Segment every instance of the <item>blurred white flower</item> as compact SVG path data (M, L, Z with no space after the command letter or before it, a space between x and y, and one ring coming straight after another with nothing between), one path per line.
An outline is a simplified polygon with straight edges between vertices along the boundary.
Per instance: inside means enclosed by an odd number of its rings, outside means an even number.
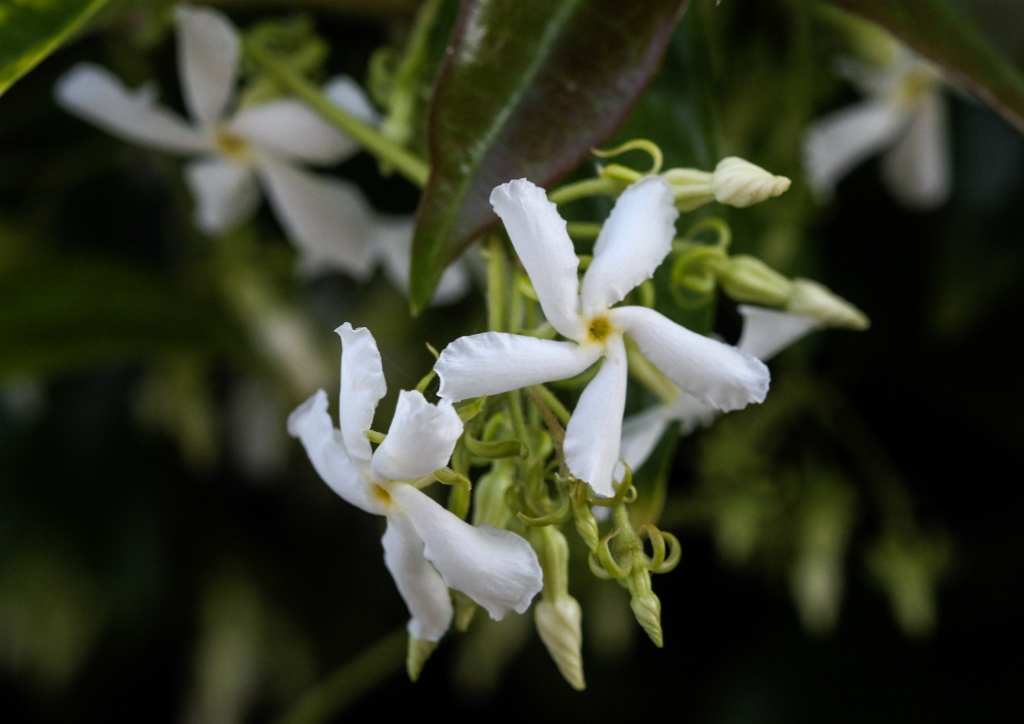
M645 462L670 424L680 422L680 435L688 435L698 427L710 424L718 414L717 410L685 392L681 392L672 404L658 405L624 419L618 457L635 470ZM741 305L739 310L745 320L737 348L763 361L767 361L780 351L822 326L821 322L814 318L755 306ZM618 478L625 472L620 463L616 471Z
M865 100L834 112L818 120L807 129L804 139L805 163L813 190L824 199L830 197L839 180L872 155L885 151L882 161L883 178L893 195L909 208L926 209L937 207L947 199L951 189L951 168L947 108L942 93L942 80L937 70L902 46L885 66L871 66L850 60L839 68L866 96Z
M568 469L600 495L611 496L626 393L627 360L623 334L629 334L645 356L682 389L720 410L734 410L764 399L770 378L767 369L759 360L734 348L681 327L655 311L637 306L610 308L650 275L670 251L677 215L669 183L651 175L631 185L619 197L595 244L593 260L581 282L577 276L578 261L564 221L543 190L524 179L501 185L492 192L491 201L532 281L545 316L553 327L570 341L555 341L495 332L460 338L445 348L434 368L441 380L439 395L455 401L575 376L602 358L600 370L582 394L566 430L564 449Z
M370 259L373 266L380 264L391 283L404 294L408 294L411 260L411 247L415 222L413 216L391 216L380 214L373 208L359 189L346 184L339 192L336 203L342 206L347 220L345 232L348 237L363 240L370 252ZM332 243L320 245L308 244L300 261L300 272L312 276L338 269L346 270L347 247ZM446 268L431 304L442 305L454 303L466 295L470 288L470 273L461 257Z
M288 421L289 434L301 440L318 474L342 498L365 511L387 517L387 528L382 540L386 563L411 613L409 632L415 640L438 641L448 628L454 614L448 587L464 592L498 620L509 610L523 613L542 586L542 572L535 552L525 539L513 533L488 526L473 527L437 503L412 484L446 465L464 426L450 403L429 404L420 392L401 391L388 436L374 451L367 436L378 402L386 392L381 358L374 340L367 328L353 329L347 322L337 330L343 341L339 408L340 430L333 427L325 391L320 390L291 414Z
M155 103L155 90L148 86L131 91L103 67L84 63L73 68L58 81L55 92L59 105L118 137L164 151L199 156L186 167L186 180L195 198L195 224L206 233L217 234L250 217L259 203L258 179L286 233L304 254L322 253L324 248L332 248L332 263L360 280L372 273L375 251L350 226L351 197L355 187L345 182L305 171L299 164L331 165L352 156L359 147L300 102L292 99L277 100L227 113L235 94L241 43L237 30L226 17L213 9L179 6L175 9L178 32L178 57L182 88L191 123ZM345 77L332 80L323 91L331 100L363 121L376 122L376 113L355 81Z

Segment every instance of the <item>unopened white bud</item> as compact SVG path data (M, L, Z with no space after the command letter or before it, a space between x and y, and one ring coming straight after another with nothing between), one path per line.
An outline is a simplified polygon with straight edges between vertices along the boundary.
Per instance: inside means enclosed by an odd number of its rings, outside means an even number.
M786 308L789 313L813 317L827 326L864 330L870 326L870 321L866 315L855 306L832 292L826 287L811 280L800 278L793 280L793 290Z
M726 294L736 301L771 306L781 306L787 303L793 292L793 283L756 257L745 255L736 255L729 258L727 264L723 265L718 275L718 280Z
M715 198L718 202L735 207L743 208L780 195L790 187L791 181L786 177L774 175L756 165L737 157L727 157L718 163L712 177L712 183Z
M564 594L551 601L541 600L535 607L535 623L540 637L564 678L577 690L583 690L585 686L582 664L582 631L581 626L582 612L579 603L570 595Z

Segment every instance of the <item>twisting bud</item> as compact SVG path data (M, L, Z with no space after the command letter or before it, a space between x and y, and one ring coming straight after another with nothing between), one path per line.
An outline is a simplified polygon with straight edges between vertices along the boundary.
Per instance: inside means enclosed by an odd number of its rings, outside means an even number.
M581 656L582 636L581 623L582 613L580 605L572 596L566 594L552 601L542 600L535 606L535 621L540 638L565 679L574 689L582 691L585 687Z
M715 198L718 202L735 207L743 208L780 195L790 188L791 180L785 177L774 175L756 165L737 157L727 157L718 163L712 177L712 183Z
M650 577L650 572L640 566L635 566L628 580L627 586L631 595L630 606L637 621L655 645L660 648L663 646L663 633L660 620L661 608L660 600L651 588Z
M727 205L743 208L780 195L790 187L791 182L787 177L776 176L749 162L737 157L728 157L719 161L713 173L687 168L677 168L668 170L661 175L671 186L676 207L681 211L690 211L714 200Z
M849 302L833 293L826 287L811 280L799 278L793 281L793 290L786 308L791 313L816 318L826 326L848 328L856 330L866 330L871 324L866 315Z
M582 612L578 603L568 592L568 573L569 555L568 544L563 534L553 525L535 530L532 539L544 572L544 586L540 600L535 608L535 622L540 637L564 678L577 690L583 690L585 686L582 665L582 635L581 624Z

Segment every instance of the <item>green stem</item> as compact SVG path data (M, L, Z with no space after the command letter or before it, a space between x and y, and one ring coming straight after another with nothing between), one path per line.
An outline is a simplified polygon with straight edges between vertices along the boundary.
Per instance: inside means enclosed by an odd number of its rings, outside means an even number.
M567 230L570 237L582 239L596 239L601 231L602 225L597 223L581 222L567 222Z
M405 55L398 68L394 78L394 89L391 95L389 113L380 126L384 136L405 144L412 135L414 113L419 92L419 71L427 62L430 37L435 27L440 6L440 0L426 0L417 13Z
M402 669L405 661L407 633L403 627L382 638L337 670L306 694L279 720L279 724L313 724L334 720L346 709L369 691Z
M507 277L507 261L504 249L500 239L496 236L492 236L488 243L486 251L487 255L487 289L488 329L492 331L505 331L505 304Z
M518 390L515 390L504 393L509 412L510 417L515 435L527 449L531 455L532 451L530 444L530 438L526 426L522 404Z
M410 181L421 188L425 186L429 175L429 167L426 162L396 144L372 127L343 110L323 95L319 89L278 61L270 52L249 38L243 41L244 54L272 78L287 88L322 117L380 160L391 165Z
M561 205L574 200L596 195L609 195L614 196L620 193L624 187L624 183L600 177L596 177L568 184L552 191L548 195L549 199L556 204Z
M530 391L534 392L551 410L558 418L563 425L567 425L572 415L556 396L545 386L541 384L530 386Z

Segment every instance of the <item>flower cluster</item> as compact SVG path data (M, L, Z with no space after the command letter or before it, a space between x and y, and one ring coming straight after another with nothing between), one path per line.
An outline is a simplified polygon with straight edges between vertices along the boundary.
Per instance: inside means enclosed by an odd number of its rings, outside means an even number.
M290 415L287 430L301 441L318 473L336 493L355 507L388 519L383 542L386 563L412 615L408 629L414 640L439 641L454 617L448 587L464 592L499 620L509 609L523 613L541 587L542 576L536 555L525 540L513 533L484 526L473 527L424 494L418 486L433 479L434 472L446 466L464 426L451 404L430 405L420 392L402 391L388 435L374 451L367 436L377 404L386 392L381 359L374 339L366 328L354 329L347 322L337 330L342 339L341 390L339 402L339 430L329 417L327 395L321 389Z
M412 677L455 621L463 629L476 605L498 620L511 610L523 614L540 594L534 613L538 632L567 681L583 689L581 607L568 590L570 546L560 526L571 517L597 577L614 579L629 592L633 615L657 646L662 644L660 606L650 576L673 569L680 556L679 541L650 522L636 522L628 508L638 494L631 479L672 421L686 434L719 414L764 401L771 377L763 361L811 330L826 326L867 327L863 313L814 281L787 279L753 256L728 254L728 233L715 245L676 236L678 214L715 202L741 209L784 194L791 182L738 157L726 157L711 171L677 168L660 173L661 150L641 139L601 156L641 147L651 153L655 166L648 175L618 164L599 168L597 182L564 187L551 195L525 178L494 187L490 199L526 277L516 272L509 326L455 339L436 359L437 402L427 401L428 376L416 391L402 390L387 435L371 429L376 407L387 392L379 350L369 330L346 323L337 329L342 345L338 425L330 418L327 394L321 389L291 413L286 430L302 443L316 472L345 502L385 519L384 560L410 613L410 673ZM195 199L195 225L217 235L253 216L262 189L282 226L301 252L299 267L306 275L337 268L363 281L381 264L398 288L408 289L412 221L378 215L354 185L303 167L336 164L356 152L358 145L304 104L288 96L247 106L235 100L243 42L231 22L216 10L180 6L175 10L182 89L190 121L158 106L151 88L132 91L99 66L80 64L59 81L55 94L61 106L121 138L190 157L184 176ZM842 151L847 126L871 118L879 138L907 120L932 87L916 66L875 83L890 106L873 99L864 109L811 131L808 142L812 178L823 193L867 146ZM671 291L710 294L718 287L735 300L785 309L741 306L745 329L736 347L686 328L659 312L642 290L669 255L673 255ZM616 197L613 209L597 235L584 270L556 201L563 202L598 192ZM353 80L337 77L325 86L319 110L331 118L331 103L370 125L380 123L377 112ZM662 403L624 420L630 374L662 398ZM461 262L447 269L434 302L448 302L466 293L468 276ZM503 286L505 245L494 236L489 251L488 280ZM571 413L547 384L575 378L581 389ZM423 490L436 482L454 486L446 507ZM491 466L471 484L470 467Z
M578 262L563 219L542 189L523 179L496 187L490 198L534 287L550 325L570 341L562 342L496 332L457 339L443 351L435 367L441 380L440 397L456 401L576 376L601 359L600 369L585 389L564 435L565 460L572 475L588 483L598 495L611 496L626 395L627 359L624 335L630 336L643 354L677 385L707 405L726 412L765 399L770 376L764 364L747 353L684 328L651 309L637 306L611 307L652 274L671 249L677 214L669 184L658 176L649 176L632 185L621 195L595 243L593 259L581 282L577 277Z

